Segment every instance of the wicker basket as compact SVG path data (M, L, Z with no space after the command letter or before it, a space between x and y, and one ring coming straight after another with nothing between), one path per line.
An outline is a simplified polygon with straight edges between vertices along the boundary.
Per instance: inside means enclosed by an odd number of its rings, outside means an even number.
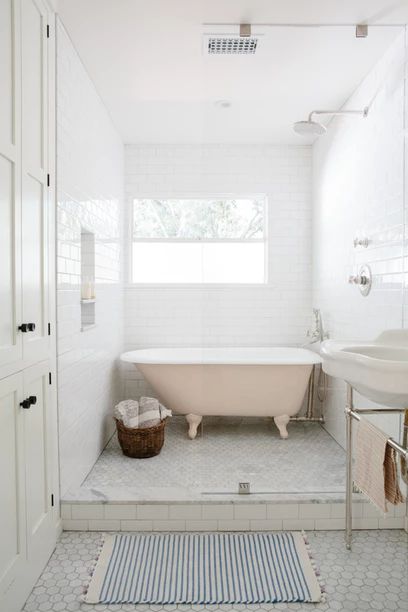
M140 428L134 429L128 428L119 420L115 418L117 427L118 439L124 455L134 458L147 458L155 456L159 454L164 442L164 431L166 419L162 420L159 425L148 428Z

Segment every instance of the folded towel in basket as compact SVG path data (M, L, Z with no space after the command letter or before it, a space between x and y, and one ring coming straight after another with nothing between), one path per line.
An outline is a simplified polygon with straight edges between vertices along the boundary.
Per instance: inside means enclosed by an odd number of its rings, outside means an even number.
M172 415L171 411L167 409L159 403L157 399L148 397L141 397L139 401L139 427L144 428L152 427L159 424L160 421Z
M148 428L158 425L164 419L172 415L171 411L167 409L159 403L157 399L146 397L141 397L139 401L131 400L125 400L116 405L114 411L115 418L120 419L127 428Z
M139 416L139 402L132 400L124 400L115 406L114 411L114 417L119 420L123 422L126 427L137 427Z
M362 418L358 423L356 441L355 485L369 497L371 501L385 513L387 509L387 501L395 505L404 501L402 494L399 487L395 452L387 443L388 439L387 435L366 419Z

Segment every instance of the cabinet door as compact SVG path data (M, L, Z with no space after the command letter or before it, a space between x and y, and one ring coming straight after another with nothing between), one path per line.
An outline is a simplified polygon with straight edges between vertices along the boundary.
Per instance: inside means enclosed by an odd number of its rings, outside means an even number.
M21 205L20 172L20 75L19 34L18 3L11 0L1 0L0 5L0 78L1 87L0 104L0 272L0 377L17 370L22 357L22 334L16 330L21 321L20 277L20 219Z
M25 323L35 323L35 331L29 331L23 335L23 352L26 363L35 363L47 358L49 350L48 321L48 240L47 221L48 217L47 154L47 13L45 5L39 0L22 0L21 8L22 12L21 26L22 32L22 318Z
M42 565L46 563L53 547L55 540L55 529L51 499L52 473L52 467L51 462L53 449L52 436L52 421L49 378L49 362L43 362L25 370L23 374L24 380L24 397L36 398L29 409L24 410L24 433L26 492L27 522L27 540L28 560L31 565Z
M0 381L0 481L1 503L0 539L0 610L10 611L18 609L17 604L22 604L24 600L19 597L19 593L22 589L21 579L26 568L25 483L24 458L24 411L20 406L23 396L22 374L16 374Z

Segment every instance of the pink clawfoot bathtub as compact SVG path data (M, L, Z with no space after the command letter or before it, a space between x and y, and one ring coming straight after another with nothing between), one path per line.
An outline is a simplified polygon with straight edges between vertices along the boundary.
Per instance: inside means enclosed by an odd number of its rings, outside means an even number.
M245 416L272 417L282 438L288 438L287 425L291 417L297 414L301 407L313 366L322 361L317 354L307 349L282 347L252 348L161 348L130 351L121 355L121 360L132 363L139 369L158 395L161 402L175 413L185 415L189 426L189 438L194 439L197 434L197 430L204 416Z

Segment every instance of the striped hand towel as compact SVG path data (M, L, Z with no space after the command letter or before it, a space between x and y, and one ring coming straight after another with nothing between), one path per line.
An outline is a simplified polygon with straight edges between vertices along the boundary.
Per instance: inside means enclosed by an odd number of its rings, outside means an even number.
M360 490L369 497L372 502L385 513L387 512L387 501L395 505L404 500L399 488L395 452L387 445L388 436L369 421L363 418L358 423L356 439L355 483Z
M385 496L387 501L394 505L397 505L405 501L399 486L396 453L394 449L387 444L385 453L384 466L384 474Z

